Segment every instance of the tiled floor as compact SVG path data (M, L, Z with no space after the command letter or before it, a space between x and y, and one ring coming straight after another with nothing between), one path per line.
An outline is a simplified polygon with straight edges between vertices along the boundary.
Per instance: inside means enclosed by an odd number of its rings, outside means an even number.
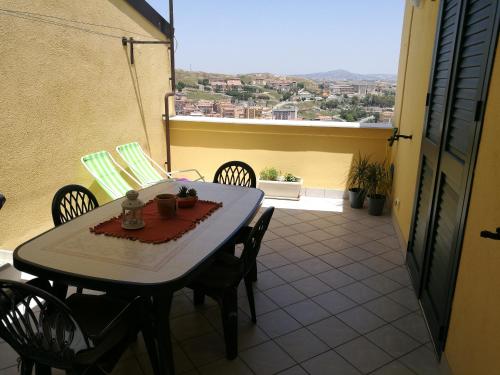
M251 323L244 287L239 292L239 358L228 362L224 357L224 348L219 308L209 299L201 309L193 307L191 291L183 290L176 293L171 316L175 363L178 374L198 374L237 375L242 374L325 375L370 374L383 375L394 374L401 375L412 374L431 375L440 373L429 340L428 334L408 277L401 250L389 217L370 217L365 210L352 210L341 199L324 205L329 211L282 208L276 210L259 255L259 274L255 289L257 325ZM151 370L143 343L139 340L122 358L112 374L150 374ZM0 375L16 374L16 354L4 343L0 343ZM315 201L317 209L323 207Z

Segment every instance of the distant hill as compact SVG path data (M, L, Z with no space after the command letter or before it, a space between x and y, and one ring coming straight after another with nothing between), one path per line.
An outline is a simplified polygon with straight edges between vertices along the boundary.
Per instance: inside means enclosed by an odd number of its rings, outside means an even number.
M396 81L396 74L365 74L353 73L346 70L338 69L325 72L312 73L296 75L296 76L305 78L317 81L325 81L350 80L371 81L379 80L390 81Z

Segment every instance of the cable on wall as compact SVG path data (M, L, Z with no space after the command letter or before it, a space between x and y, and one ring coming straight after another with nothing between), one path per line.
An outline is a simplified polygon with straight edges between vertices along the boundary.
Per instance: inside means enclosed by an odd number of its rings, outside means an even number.
M121 39L123 35L118 35L95 30L71 24L71 23L112 29L149 38L150 36L131 31L115 26L87 22L68 19L65 18L36 13L0 8L0 15L3 15L44 23L66 28L80 31L110 38ZM151 41L156 41L159 39L151 39Z

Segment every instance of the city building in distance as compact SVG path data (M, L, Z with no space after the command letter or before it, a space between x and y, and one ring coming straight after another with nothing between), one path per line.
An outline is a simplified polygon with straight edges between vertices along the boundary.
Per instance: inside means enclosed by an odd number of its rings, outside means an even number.
M342 78L337 75L333 78L314 74L302 76L281 76L265 73L230 75L177 70L177 91L175 97L175 110L177 115L251 119L288 120L298 121L303 120L375 123L392 123L396 85L395 78L389 75L367 75L365 80L363 75L356 74L357 79ZM373 80L373 76L379 77Z

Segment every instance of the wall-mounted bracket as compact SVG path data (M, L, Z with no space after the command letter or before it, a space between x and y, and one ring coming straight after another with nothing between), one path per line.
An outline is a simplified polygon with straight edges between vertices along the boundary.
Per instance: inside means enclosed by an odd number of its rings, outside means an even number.
M393 128L391 137L389 139L388 137L389 146L392 147L392 146L395 141L399 141L400 137L402 139L412 139L412 135L408 135L398 134L399 128Z
M131 36L130 38L124 37L122 37L122 44L123 46L127 46L127 44L130 44L130 64L134 64L135 61L134 56L134 44L160 44L169 45L170 47L171 42L169 41L162 41L158 40L154 41L146 41L134 40Z

